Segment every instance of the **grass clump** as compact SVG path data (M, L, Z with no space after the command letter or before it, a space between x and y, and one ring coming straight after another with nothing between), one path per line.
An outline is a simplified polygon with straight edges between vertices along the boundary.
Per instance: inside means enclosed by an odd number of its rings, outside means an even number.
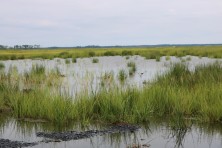
M76 58L72 58L72 63L77 63L77 59Z
M117 55L117 53L113 51L106 51L105 53L104 51L104 56L113 56Z
M133 52L128 50L123 50L122 52L122 56L133 55Z
M130 67L136 67L136 66L135 62L131 61L127 63L127 66Z
M186 59L186 61L191 61L191 57L189 55Z
M68 64L70 64L70 59L65 59L65 63Z
M5 68L5 67L4 63L0 62L0 70Z
M98 63L99 61L99 59L97 58L93 58L92 61L92 63Z
M109 85L113 84L114 80L114 73L112 72L104 72L106 73L102 75L101 78L101 86L111 86Z
M118 79L122 82L124 82L127 78L127 72L126 74L125 70L121 69L118 74Z
M135 62L131 61L127 63L127 65L129 68L129 75L131 76L135 74L136 70L136 66Z
M167 61L169 61L171 59L170 56L166 56L165 59Z
M64 52L59 53L58 57L61 58L68 59L66 58L71 58L73 56L68 52L64 51ZM48 58L50 56L48 55L47 54L45 58Z
M31 71L31 73L38 75L41 75L45 74L45 70L46 72L45 67L44 65L40 65L36 64L38 65L33 65Z
M160 61L160 57L158 55L156 58L157 63L158 62Z
M88 53L89 57L93 57L97 54L93 51L91 51Z
M16 60L17 59L16 55L11 55L10 59L12 60Z
M128 56L126 56L125 59L127 60L131 57Z

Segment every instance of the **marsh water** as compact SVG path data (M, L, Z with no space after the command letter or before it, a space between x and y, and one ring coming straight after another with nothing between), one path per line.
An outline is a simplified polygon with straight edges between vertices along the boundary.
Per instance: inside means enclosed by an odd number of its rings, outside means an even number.
M21 74L30 71L33 65L42 65L47 69L45 70L49 72L56 69L61 73L62 79L62 84L60 84L60 89L61 93L65 93L74 96L83 90L86 92L97 91L101 86L102 77L107 74L111 74L113 77L115 85L119 83L118 79L119 71L124 70L128 78L124 81L124 85L121 85L121 87L131 86L142 87L147 82L151 81L158 75L167 71L172 63L181 62L188 64L191 71L197 64L206 64L221 60L216 59L212 59L204 57L201 58L192 56L180 57L182 58L174 57L170 57L170 59L166 60L166 57L161 57L160 61L156 61L156 59L150 59L148 60L143 57L139 56L131 56L127 58L120 56L112 56L110 57L95 57L100 61L97 63L93 63L92 60L94 58L78 58L76 63L72 63L72 59L68 59L70 63L67 64L65 59L60 59L56 58L52 60L47 60L39 59L33 60L29 59L23 60L12 60L4 61L5 67L5 72L7 73L11 70L15 68ZM131 77L129 74L129 68L126 64L130 62L135 62L136 66L136 71Z
M91 129L103 129L105 125L97 124L93 124L87 127L83 127L76 123L71 123L65 127L62 128L49 123L41 123L29 121L20 121L8 116L0 116L0 139L9 139L13 141L35 142L39 143L33 148L41 148L45 147L50 148L58 148L63 147L67 148L76 147L147 147L160 148L164 147L169 148L175 147L196 148L218 148L222 147L222 124L198 124L191 120L186 120L181 122L177 121L170 121L166 119L157 120L155 119L147 123L143 124L139 130L134 132L128 132L102 135L78 140L72 140L64 142L53 142L53 141L46 143L46 139L44 138L37 137L36 133L42 131L46 132L65 131L83 131ZM92 63L92 58L78 58L76 63L69 62L67 65L64 59L59 59L47 60L39 59L31 60L29 59L13 61L10 60L2 62L5 64L5 73L8 73L11 68L16 67L18 73L22 74L27 71L30 71L32 66L38 64L44 65L47 72L53 69L57 69L60 71L62 79L63 79L60 90L62 92L67 92L71 97L83 90L95 91L101 87L101 77L106 73L113 73L114 81L118 82L118 72L122 69L128 73L129 69L126 64L131 61L135 62L137 70L133 76L128 76L125 86L130 86L143 87L144 83L154 80L156 75L161 74L167 71L172 63L179 62L184 62L189 65L190 71L194 69L196 65L210 63L221 60L202 57L202 58L190 56L180 58L171 56L169 60L165 57L161 57L160 61L156 61L155 59L149 60L139 56L130 56L129 58L118 56L112 57L95 57L100 60L98 63Z
M1 119L0 138L8 139L18 141L31 142L35 142L39 143L32 148L58 148L65 147L63 148L83 147L87 148L108 147L116 147L114 148L123 147L136 147L171 148L175 147L196 148L220 148L222 145L222 126L216 124L212 125L206 124L196 124L191 121L185 121L184 126L176 126L176 123L174 123L158 120L160 121L155 121L142 125L138 131L132 132L119 133L111 134L107 134L84 139L77 140L73 140L62 142L50 142L46 143L47 138L40 138L36 136L36 133L42 131L47 132L62 131L60 130L68 131L66 130L82 131L90 129L101 129L105 127L98 125L93 125L89 127L81 127L74 123L65 128L60 129L55 125L51 125L47 123L35 123L20 121L16 120L12 118L4 118L4 120Z

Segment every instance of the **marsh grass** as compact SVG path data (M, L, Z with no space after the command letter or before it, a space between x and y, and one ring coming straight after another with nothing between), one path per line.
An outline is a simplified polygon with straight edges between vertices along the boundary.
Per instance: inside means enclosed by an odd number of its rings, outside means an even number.
M77 63L77 59L76 58L72 58L72 63Z
M106 49L108 48L74 48L66 49L62 48L58 49L51 49L21 50L0 50L0 60L18 59L22 58L26 59L28 58L33 59L35 58L52 59L57 57L66 59L67 58L77 57L80 58L86 57L101 56L109 56L120 55L124 56L139 55L144 57L147 59L157 59L157 57L168 56L173 56L182 57L187 55L194 56L208 57L221 58L222 56L222 46L172 46L168 47L144 47L129 48L118 48L120 47Z
M156 59L157 62L160 62L161 57L159 56L157 56Z
M136 63L135 65L135 62L131 61L127 63L127 66L130 67L135 67Z
M167 61L169 61L171 59L170 56L166 56L165 59Z
M5 67L4 63L0 62L0 70L5 68Z
M93 57L97 54L93 51L91 51L88 53L89 57Z
M32 74L40 75L44 75L46 70L45 71L45 66L43 65L36 64L38 65L33 65L31 71Z
M186 59L186 61L191 61L192 59L189 55Z
M65 59L65 64L70 64L70 62L71 64L70 59Z
M98 63L99 61L99 59L97 58L93 58L92 61L92 63Z
M105 51L103 55L106 56L113 56L120 55L115 51L106 51L106 53Z
M11 61L12 60L16 60L17 59L16 54L15 56L14 54L10 56Z
M127 60L131 57L128 56L126 56L125 59Z
M55 92L52 93L50 85L44 85L49 81L57 79L57 75L53 74L49 78L49 74L44 74L42 68L32 69L33 72L28 73L27 76L12 73L0 75L0 108L6 107L11 109L14 116L22 119L26 118L43 119L59 124L68 124L70 120L73 120L88 123L92 121L119 122L139 123L148 121L153 117L181 118L193 118L201 122L222 122L222 70L221 63L217 62L212 64L198 66L192 71L189 70L187 65L182 63L178 63L171 66L169 70L165 74L157 76L155 80L144 86L143 88L131 87L124 88L111 82L112 87L109 90L101 88L97 92L90 94L86 93L82 93L74 98L71 98L67 95L62 95ZM34 83L33 87L30 91L26 91L19 89L20 83L26 80L33 84ZM124 80L128 77L124 70L120 70L119 75L119 80ZM103 79L107 81L113 77L109 74L105 74ZM38 77L31 76L36 74ZM45 86L43 87L38 87L43 85Z
M110 87L109 86L113 84L114 80L114 73L112 72L105 72L101 77L101 85L102 87L106 86Z
M123 69L121 69L118 73L118 78L120 82L124 82L127 78L127 74L125 70Z
M122 56L133 55L133 52L129 50L123 50L122 52Z
M132 61L131 61L127 63L127 65L129 68L129 75L131 76L135 74L136 70L136 63Z

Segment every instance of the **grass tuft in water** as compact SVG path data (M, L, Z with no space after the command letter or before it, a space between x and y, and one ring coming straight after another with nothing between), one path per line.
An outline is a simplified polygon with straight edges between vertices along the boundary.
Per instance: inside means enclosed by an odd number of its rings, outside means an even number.
M4 63L0 62L0 70L5 68L5 67Z
M118 79L122 82L124 82L127 78L127 74L125 70L121 69L118 74Z
M36 64L38 65L33 65L31 71L31 73L38 75L46 74L45 73L45 66L44 65L40 65Z
M99 61L99 59L97 58L93 58L92 61L92 63L98 63Z
M171 59L170 56L166 56L165 59L167 61L169 61Z
M77 63L77 59L76 58L72 58L72 63Z
M129 68L129 75L131 76L135 74L136 70L136 66L135 62L131 61L127 63L127 65Z
M70 59L65 59L65 63L68 64L70 64L70 62L71 64Z

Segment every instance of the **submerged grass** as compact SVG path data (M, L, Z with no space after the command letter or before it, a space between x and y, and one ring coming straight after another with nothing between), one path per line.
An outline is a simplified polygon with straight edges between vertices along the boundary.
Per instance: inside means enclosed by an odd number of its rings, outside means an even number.
M173 64L165 74L157 76L155 80L142 88L133 87L123 88L115 84L108 90L102 87L96 92L91 94L83 93L81 95L75 96L75 99L68 97L68 95L62 95L52 91L51 85L45 85L45 87L39 87L52 80L58 79L57 74L44 74L43 76L42 68L34 69L28 74L37 75L42 74L42 77L31 77L27 80L24 78L25 76L10 74L0 74L0 108L6 107L11 109L15 117L20 118L26 118L43 119L57 123L67 123L71 120L87 122L94 120L98 121L115 122L130 122L134 123L141 122L145 122L155 116L162 117L167 117L194 118L203 122L222 122L222 68L219 62L211 64L198 66L192 71L189 70L187 65L181 63ZM35 84L30 91L21 90L19 87L25 80L31 82ZM102 78L110 82L113 78L112 74L106 74ZM33 81L36 79L41 79L41 81Z

